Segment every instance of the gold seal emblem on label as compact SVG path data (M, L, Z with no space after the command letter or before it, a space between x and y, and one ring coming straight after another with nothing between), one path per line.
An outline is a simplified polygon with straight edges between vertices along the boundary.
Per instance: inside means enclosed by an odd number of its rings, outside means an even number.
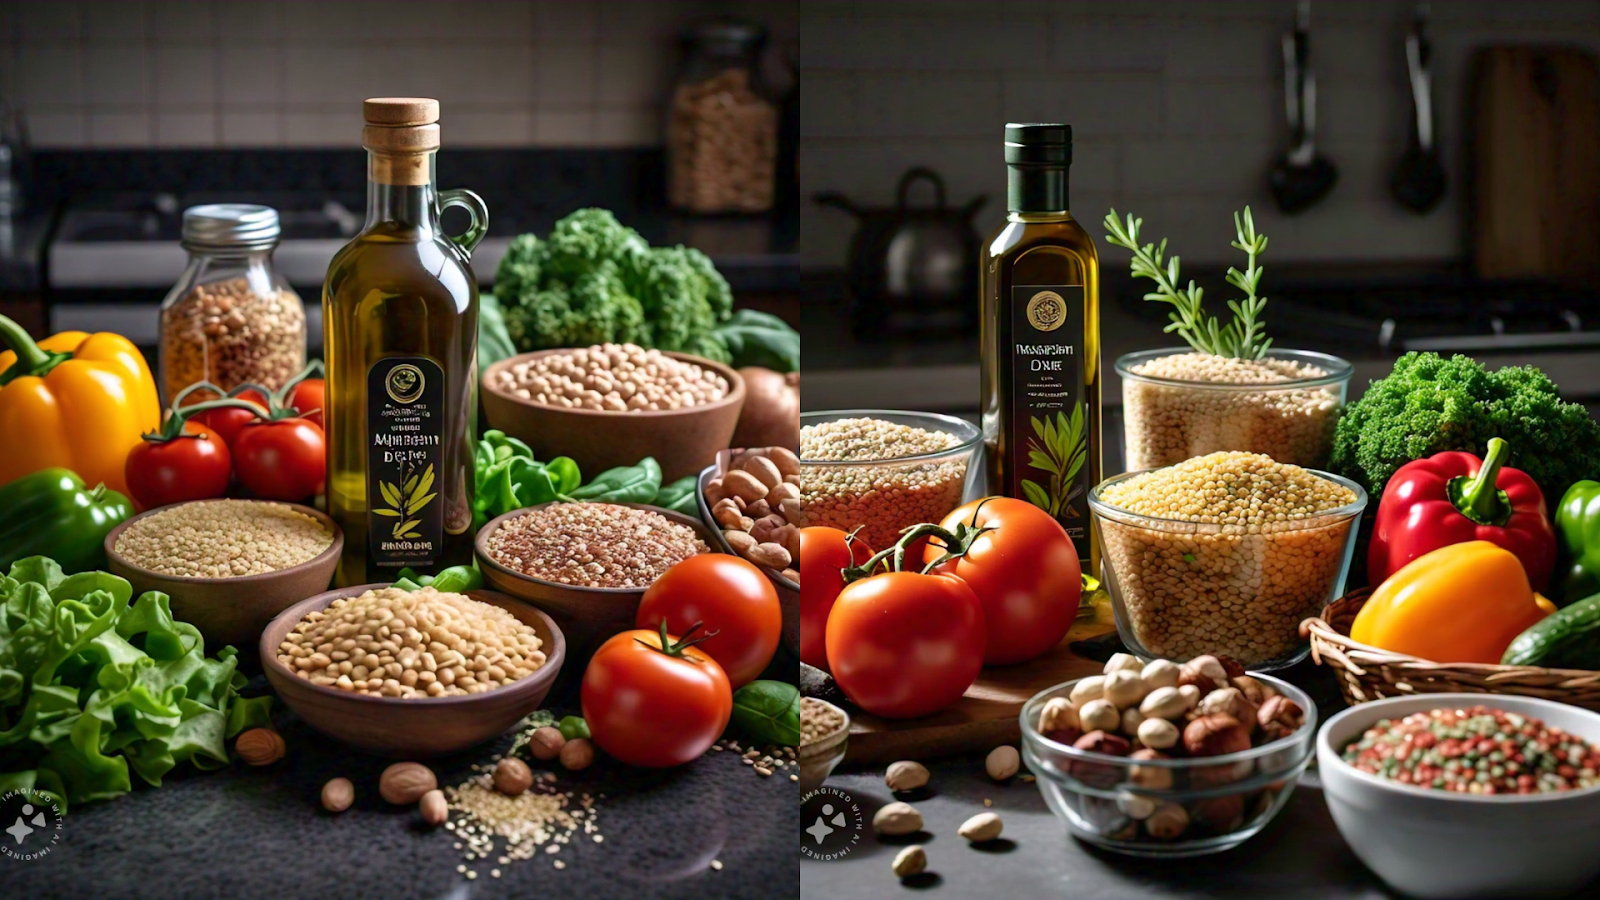
M393 368L386 377L385 385L388 395L397 403L407 405L416 401L423 393L425 382L424 374L416 365L402 364Z
M1055 330L1063 325L1066 320L1067 307L1063 298L1054 291L1045 290L1037 293L1029 300L1026 309L1026 317L1032 327L1039 331L1046 332Z

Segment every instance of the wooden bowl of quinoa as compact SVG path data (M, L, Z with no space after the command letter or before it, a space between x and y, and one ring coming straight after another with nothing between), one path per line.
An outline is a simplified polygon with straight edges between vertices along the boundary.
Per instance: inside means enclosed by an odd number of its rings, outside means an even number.
M633 627L644 590L667 569L686 557L715 551L714 537L699 518L644 504L573 503L553 502L511 511L490 521L476 534L475 553L486 584L550 614L566 634L572 658L583 661L608 637ZM610 531L609 518L624 517L641 539L623 546L627 535Z
M329 684L300 673L280 659L291 635L311 616L327 612L339 601L351 602L372 590L382 597L389 584L368 584L327 591L297 603L280 613L260 635L259 652L269 682L288 707L318 731L350 747L388 757L429 758L453 754L501 735L542 704L551 689L567 656L564 634L550 617L525 603L493 591L467 591L466 600L497 607L534 632L536 649L544 657L532 670L498 686L489 681L469 694L398 696L385 673L383 688L373 692L360 691L345 681ZM443 657L421 663L402 646L400 660L406 670L444 672L452 660ZM330 658L313 664L337 664L355 661L354 648L330 653ZM462 622L458 616L448 616L429 626L427 638L436 640L437 622ZM469 666L477 660L458 659ZM467 632L477 639L482 632Z
M271 620L294 603L329 587L344 544L342 529L326 514L302 505L270 501L223 499L184 502L150 510L124 521L108 534L104 543L110 572L129 581L136 595L155 590L169 595L173 616L196 626L209 644L251 647Z

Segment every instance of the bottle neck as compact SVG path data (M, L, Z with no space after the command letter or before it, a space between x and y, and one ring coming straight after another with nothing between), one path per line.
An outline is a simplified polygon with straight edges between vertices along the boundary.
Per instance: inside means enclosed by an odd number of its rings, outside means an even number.
M435 176L435 152L398 154L369 150L366 229L370 229L383 224L398 224L430 234L439 232L439 215Z
M1068 187L1068 169L1064 166L1035 166L1009 165L1008 170L1007 208L1010 213L1031 214L1061 214L1069 210Z

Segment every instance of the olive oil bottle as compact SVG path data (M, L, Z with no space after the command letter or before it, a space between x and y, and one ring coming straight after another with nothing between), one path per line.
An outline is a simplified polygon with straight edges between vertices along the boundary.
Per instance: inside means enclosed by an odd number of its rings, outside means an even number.
M1005 158L1008 169L1008 219L987 244L982 254L981 363L982 416L990 490L1029 501L1053 514L1075 542L1085 571L1098 577L1099 555L1089 524L1088 491L1101 479L1101 391L1097 252L1093 241L1068 210L1068 174L1072 147L1070 126L1058 124L1008 124L1005 128Z
M487 210L471 192L435 190L435 155L440 143L438 102L426 98L381 98L364 101L363 145L368 151L367 217L364 227L332 260L324 285L323 306L326 373L327 511L343 528L345 543L335 582L341 586L393 581L402 566L426 570L470 560L472 549L473 442L476 423L478 290L468 257L487 229ZM446 236L440 226L440 209L460 205L471 215L471 227L461 237Z

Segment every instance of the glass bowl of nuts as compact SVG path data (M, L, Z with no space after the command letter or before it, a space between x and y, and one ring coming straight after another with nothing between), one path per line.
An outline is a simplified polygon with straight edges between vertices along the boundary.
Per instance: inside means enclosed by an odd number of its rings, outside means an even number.
M1239 845L1263 829L1283 807L1313 755L1318 714L1309 696L1287 682L1255 672L1229 678L1225 672L1243 670L1208 655L1183 664L1159 659L1146 663L1128 654L1117 654L1106 666L1107 674L1074 680L1042 691L1025 703L1021 715L1023 755L1047 804L1077 838L1118 853L1151 857L1187 857L1219 852Z
M848 532L860 528L859 535L874 551L895 543L904 528L926 522L936 523L961 504L970 477L979 475L974 462L982 437L976 425L956 417L931 413L879 410L842 410L801 414L800 453L802 505L808 525L834 527Z
M1228 656L1251 668L1271 670L1292 665L1305 657L1309 649L1298 625L1342 594L1367 496L1361 486L1340 476L1276 462L1262 454L1222 451L1167 467L1128 473L1105 480L1089 493L1092 527L1103 558L1103 576L1112 599L1119 636L1130 650L1148 658L1188 659L1206 653Z

